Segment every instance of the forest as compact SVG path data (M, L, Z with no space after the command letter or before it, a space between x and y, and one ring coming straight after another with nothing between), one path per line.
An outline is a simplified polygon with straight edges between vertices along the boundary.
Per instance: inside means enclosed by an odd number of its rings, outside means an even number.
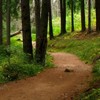
M25 0L0 0L0 100L99 100L100 98L100 11L100 0Z

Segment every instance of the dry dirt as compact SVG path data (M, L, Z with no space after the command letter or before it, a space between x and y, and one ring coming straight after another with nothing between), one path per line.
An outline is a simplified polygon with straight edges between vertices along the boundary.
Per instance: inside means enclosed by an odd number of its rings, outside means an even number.
M91 82L92 76L91 71L92 67L91 65L87 65L83 62L79 60L79 58L72 54L64 53L52 53L52 55L54 58L54 60L55 68L47 69L42 72L36 76L34 77L29 78L17 81L11 82L6 84L0 85L0 100L73 100L73 96L75 96L83 91L88 88L89 84L90 80ZM67 68L70 72L65 71Z

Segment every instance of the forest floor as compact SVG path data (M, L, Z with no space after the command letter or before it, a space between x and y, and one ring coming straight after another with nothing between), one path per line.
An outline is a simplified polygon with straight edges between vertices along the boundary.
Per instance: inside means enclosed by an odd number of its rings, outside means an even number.
M46 69L42 72L40 73L36 76L29 78L28 78L21 80L16 81L7 83L5 84L0 85L0 100L73 100L73 96L74 97L79 94L85 90L89 88L89 84L92 79L92 75L91 70L92 72L92 66L90 65L88 65L83 62L76 56L72 54L66 53L51 53L51 54L53 57L54 62L55 66L54 68Z

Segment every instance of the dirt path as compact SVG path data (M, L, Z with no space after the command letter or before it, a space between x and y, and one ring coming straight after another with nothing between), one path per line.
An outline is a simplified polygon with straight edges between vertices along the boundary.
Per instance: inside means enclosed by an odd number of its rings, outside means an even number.
M48 69L34 77L33 77L26 79L14 82L13 82L0 86L0 100L73 100L72 97L78 94L87 88L88 86L89 81L91 81L91 66L87 65L83 62L78 59L75 55L63 53L52 53L52 55L54 58L54 63L56 67L57 68ZM66 67L67 68L71 70L71 72L65 72Z

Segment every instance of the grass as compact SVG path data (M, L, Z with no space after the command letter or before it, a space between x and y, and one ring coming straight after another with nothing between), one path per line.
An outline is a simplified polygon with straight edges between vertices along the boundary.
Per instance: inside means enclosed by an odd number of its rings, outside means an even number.
M48 53L46 56L46 64L47 65L43 66L36 64L34 60L30 61L31 60L27 59L27 55L24 54L22 48L22 42L20 41L15 41L18 39L15 37L13 38L11 38L11 43L10 50L5 46L0 46L0 83L3 83L15 80L20 79L27 77L36 75L42 71L46 68L50 68L53 67L52 58Z
M100 100L100 88L96 89L93 89L87 93L84 93L80 95L80 96L75 98L74 100Z
M78 55L81 59L89 62L92 62L94 57L99 54L100 54L100 41L99 43L100 37L89 38L87 39L78 39L73 37L74 34L76 34L76 33L72 33L72 35L70 34L71 35L66 34L60 37L57 37L55 40L49 41L49 51L54 52L56 51L57 53L57 51L68 52Z

